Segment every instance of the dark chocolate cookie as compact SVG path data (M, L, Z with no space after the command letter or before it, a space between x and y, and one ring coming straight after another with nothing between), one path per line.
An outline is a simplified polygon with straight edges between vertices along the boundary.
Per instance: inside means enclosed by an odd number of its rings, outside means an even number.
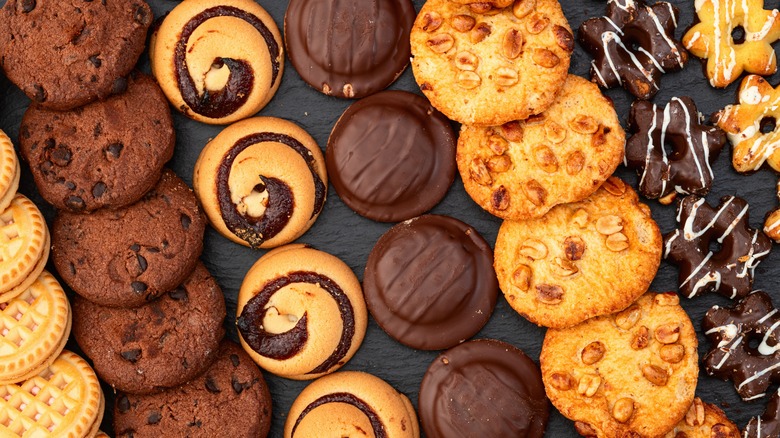
M103 207L118 208L135 202L154 186L159 179L164 165L173 155L175 134L167 100L153 79L143 74L132 74L128 79L127 92L68 112L57 112L34 105L28 109L22 121L20 139L21 153L30 164L30 168L41 195L57 208L78 212L91 211Z
M157 186L138 202L118 210L102 210L89 215L60 212L53 225L53 260L61 276L74 291L97 304L113 307L137 307L180 285L192 272L202 251L205 220L194 194L184 182L170 170L165 170Z
M144 48L147 31L153 19L152 11L144 0L83 1L79 2L32 0L8 0L0 12L0 65L10 80L19 87L32 100L47 108L61 110L71 109L124 90L126 86L125 76L132 70Z
M145 306L129 309L103 307L77 296L74 302L74 314L73 331L75 338L87 356L92 360L94 368L103 380L121 391L143 394L154 392L179 385L195 377L207 368L213 361L224 333L222 323L226 314L224 298L220 288L203 264L199 263L193 273L184 284Z
M203 375L181 386L155 395L140 395L118 394L114 412L114 430L116 438L129 438L174 436L195 438L200 437L263 438L267 436L271 420L271 397L260 370L238 345L225 341L220 348L217 360Z

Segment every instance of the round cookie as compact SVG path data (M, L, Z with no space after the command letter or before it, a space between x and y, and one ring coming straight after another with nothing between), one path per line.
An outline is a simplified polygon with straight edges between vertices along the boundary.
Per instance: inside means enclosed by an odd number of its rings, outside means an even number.
M226 128L204 147L195 165L193 179L194 189L212 226L221 234L234 242L255 248L271 248L288 243L298 238L311 227L322 210L327 195L327 174L321 150L314 139L303 129L290 121L269 117L257 117L238 122Z
M36 281L47 263L50 250L50 236L45 220L36 205L22 194L16 194L11 203L4 211L0 212L0 302L6 302L22 293Z
M261 257L248 271L239 291L237 302L237 323L241 344L250 356L264 369L279 376L297 380L312 379L332 372L344 365L356 352L363 340L367 324L367 312L360 284L351 269L336 257L304 245L295 244L278 248Z
M125 90L126 84L125 76L132 70L144 49L147 31L153 19L152 11L144 0L117 0L109 2L83 2L8 0L0 12L0 64L9 80L18 86L34 102L49 109L68 110Z
M540 358L542 375L546 392L552 403L564 416L574 421L577 431L584 436L657 436L665 434L684 418L693 400L698 376L697 338L691 321L679 303L677 293L656 294L651 292L644 295L634 304L622 312L593 318L579 325L566 329L551 329L547 331Z
M12 142L4 132L0 129L0 212L4 211L10 204L17 191L21 174L17 156Z
M343 371L323 377L313 382L301 392L291 407L285 423L284 438L307 438L329 436L352 436L363 435L379 437L408 438L419 438L420 434L418 421L413 406L406 396L398 392L386 382L370 374L354 371Z
M153 73L172 105L186 116L198 121L211 124L228 124L254 115L270 101L278 89L284 69L284 56L281 36L273 19L257 2L250 0L202 0L195 2L182 2L170 11L154 34L150 42L149 52Z
M408 346L424 350L437 350L451 347L475 335L489 320L497 300L498 284L492 267L493 253L489 245L473 227L451 217L435 215L426 215L397 224L383 235L370 253L366 266L363 283L366 304L375 320L391 337Z
M625 309L647 290L659 267L662 250L662 237L648 206L639 202L636 194L631 187L612 176L596 193L577 203L558 205L541 218L525 221L504 221L499 231L495 247L495 267L500 286L511 306L519 313L536 324L554 328L570 327L595 316L607 314Z
M344 203L359 214L373 220L385 222L397 222L415 217L433 208L446 194L454 179L455 171L455 135L448 119L432 107L424 97L402 91L384 91L360 100L349 107L335 124L330 136L326 153L326 162L331 182Z
M271 397L261 372L241 348L232 342L225 341L219 349L216 360L206 372L185 384L158 394L144 395L118 394L114 410L114 430L116 438L158 436L219 437L244 438L265 438L269 432L271 420Z
M543 111L552 104L566 79L574 44L572 32L557 0L516 1L513 7L499 10L487 15L475 14L469 6L446 0L429 0L422 7L411 33L412 66L417 83L433 105L449 118L468 125L496 126L515 120L521 120Z
M469 5L475 13L482 13L489 12L494 9L498 9L510 6L516 1L514 0L451 0L457 3L462 4Z
M623 158L625 135L611 102L600 91L596 85L582 78L570 74L555 102L543 113L523 121L509 123L495 127L462 126L457 149L457 163L466 191L475 202L488 212L503 219L520 220L542 216L555 205L578 201L590 195L613 173Z
M196 377L210 365L217 353L224 331L222 324L225 317L225 304L221 289L202 263L198 263L192 275L180 286L147 305L130 309L102 307L77 296L74 301L74 336L79 345L94 364L95 369L102 379L120 391L141 394L156 392L179 385Z
M194 194L184 182L170 170L165 170L157 186L138 202L117 210L101 210L89 215L60 212L54 222L52 258L61 277L75 292L97 304L112 307L137 307L178 286L191 274L202 251L205 221Z
M728 419L723 411L715 405L703 402L697 396L683 419L668 433L663 438L740 438L739 428L734 423Z
M430 438L441 438L477 436L542 438L549 415L549 405L538 366L520 350L509 344L497 340L483 339L464 343L441 354L431 364L423 377L419 397L420 417L425 435Z
M104 207L117 208L136 202L159 181L164 164L173 156L175 137L168 102L151 76L138 73L130 75L126 92L69 112L56 112L32 105L25 113L20 130L20 147L23 157L28 161L38 189L44 199L59 209L77 212L87 212Z

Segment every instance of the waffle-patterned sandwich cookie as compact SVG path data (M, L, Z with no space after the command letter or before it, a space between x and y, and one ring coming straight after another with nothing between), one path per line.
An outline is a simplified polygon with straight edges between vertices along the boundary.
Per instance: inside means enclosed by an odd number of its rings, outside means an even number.
M9 206L17 191L21 174L18 159L12 142L4 132L0 129L0 212L4 210Z
M149 52L153 73L172 105L186 116L198 121L213 124L227 124L254 115L267 104L276 92L280 84L284 65L284 51L281 35L273 19L257 2L250 0L203 0L195 2L182 2L166 16L150 42Z
M349 436L366 435L378 437L409 438L419 438L420 432L418 421L413 406L406 396L398 392L386 382L370 374L354 371L343 371L320 378L306 387L296 399L290 409L285 423L284 438L311 438L327 436Z
M411 35L412 64L415 78L422 91L435 107L451 119L470 125L492 126L523 119L543 111L552 104L565 81L574 45L573 34L557 0L517 0L512 7L507 7L488 14L474 13L471 7L448 0L430 0L424 4L415 22Z
M614 171L622 160L625 135L611 102L603 96L597 86L580 77L569 75L555 102L544 112L523 121L517 121L493 127L462 126L457 148L457 165L466 190L473 200L488 212L504 219L519 220L542 216L557 204L579 201L594 192Z
M4 211L0 212L0 301L8 301L22 293L36 281L42 272L47 262L50 249L50 242L49 231L45 221L40 211L32 201L20 194L16 194L11 203Z
M304 130L292 122L272 117L258 117L235 123L224 130L206 145L195 164L193 186L213 227L221 234L234 242L255 248L270 248L288 243L298 238L313 225L323 208L327 191L327 176L323 155L315 140Z
M771 44L780 39L780 17L777 10L764 10L764 0L700 0L695 2L695 8L698 19L697 23L687 31L682 40L685 47L695 56L706 60L706 74L712 87L724 88L737 79L744 71L761 75L769 75L775 73L777 66L775 51Z
M770 399L763 414L757 417L753 417L744 429L744 438L765 438L769 437L780 436L780 389L774 393Z
M725 414L722 410L715 405L703 402L700 398L696 397L693 403L684 417L664 438L740 438L739 429Z
M662 250L662 238L657 225L650 215L649 207L639 202L636 193L626 184L612 176L596 193L579 202L557 206L541 218L524 221L505 221L499 230L494 253L494 265L502 291L513 309L534 323L549 327L560 328L572 326L592 317L623 310L647 290L659 267Z
M593 318L579 325L563 330L551 329L547 331L540 357L542 376L547 394L556 408L566 417L574 421L576 430L583 436L662 436L674 428L685 416L693 402L698 374L697 340L693 325L681 306L676 293L656 294L651 292L642 296L638 301L622 312Z
M355 353L362 342L367 327L367 311L359 281L349 267L336 257L303 245L295 244L277 248L259 259L247 273L239 292L237 303L237 324L242 346L261 367L274 374L297 380L312 379L334 371L344 365Z

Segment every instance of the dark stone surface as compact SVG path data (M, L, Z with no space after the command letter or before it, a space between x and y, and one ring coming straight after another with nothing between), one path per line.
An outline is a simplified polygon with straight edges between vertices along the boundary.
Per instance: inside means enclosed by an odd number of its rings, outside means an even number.
M368 255L377 239L393 225L374 222L357 215L345 206L331 187L323 213L311 229L298 240L342 258L361 279ZM411 398L416 405L420 381L427 367L439 352L415 351L392 340L370 318L367 335L359 351L343 369L368 371L384 379ZM281 86L275 97L260 114L285 118L294 121L310 132L324 150L331 129L340 115L352 101L325 96L306 85L287 60ZM731 167L731 147L727 146L714 164L715 177L713 189L707 198L714 205L721 196L738 195L750 201L750 224L760 228L765 214L778 205L775 193L776 174L767 168L748 176L737 174ZM235 313L237 293L246 271L264 253L231 243L208 227L206 234L203 260L223 289L227 299L227 330L230 337L236 340ZM682 72L668 74L663 77L661 89L653 101L663 106L673 96L691 95L701 113L708 115L735 101L740 80L723 90L712 89L704 76L699 59L693 58ZM539 357L544 331L528 322L513 311L502 296L490 321L476 338L498 338L520 348L536 361ZM177 136L175 155L169 166L191 186L193 167L199 153L208 139L214 137L223 127L203 125L174 113ZM721 407L742 429L751 417L763 412L767 399L743 403L730 383L708 377L702 371L696 395ZM431 212L453 216L475 227L492 246L501 221L483 211L467 197L461 179L457 178L445 199ZM21 116L30 101L0 74L0 127L16 142ZM286 414L293 400L307 383L278 378L265 373L273 397L274 407L271 437L281 437ZM780 289L774 276L780 274L780 251L774 251L756 270L755 287L769 292L776 304L780 306ZM563 9L575 31L584 19L604 14L604 0L563 0ZM728 305L730 301L720 296L709 295L691 300L683 298L682 303L699 332L703 315L713 304ZM656 201L647 200L663 234L675 229L675 205L663 206ZM677 269L664 261L651 288L657 291L676 290ZM546 437L576 437L573 425L553 409ZM23 163L22 191L41 207L48 219L53 219L53 212L36 192L28 167ZM632 97L621 88L605 92L614 100L621 121L625 126ZM674 0L681 13L677 39L693 23L693 1ZM571 73L586 76L590 67L590 57L577 45L572 59ZM262 0L261 4L270 12L281 29L287 1ZM420 93L408 68L391 88ZM157 18L178 3L166 0L149 0ZM621 166L616 173L636 187L637 175ZM700 358L708 351L709 346L703 335L699 333ZM139 66L143 71L149 72L148 56L144 55ZM111 430L111 420L108 414L103 425L105 430ZM104 387L111 406L114 396L109 387ZM768 78L771 84L778 84L780 74ZM767 8L777 7L779 2L773 0L766 3ZM418 12L424 0L413 0ZM659 407L659 415L663 415L663 407ZM75 342L67 346L76 349Z

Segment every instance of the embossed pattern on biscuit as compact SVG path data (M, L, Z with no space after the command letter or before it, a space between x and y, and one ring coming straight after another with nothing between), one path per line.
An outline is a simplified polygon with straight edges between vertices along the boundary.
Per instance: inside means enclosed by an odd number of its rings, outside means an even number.
M762 75L771 75L778 69L775 51L771 44L780 39L780 17L777 10L764 10L764 0L696 0L694 4L698 22L687 31L682 41L685 46L693 55L706 60L706 74L712 87L724 88L738 78L744 71Z
M0 129L0 212L4 211L8 206L15 195L19 183L20 175L20 168L15 150L11 141L4 132Z
M0 301L5 301L19 294L36 280L47 260L49 251L49 235L47 226L41 213L32 202L21 194L17 194L8 208L0 214Z
M744 429L744 438L763 438L776 436L780 436L780 388L772 396L769 401L763 414L759 417L753 417Z
M677 426L664 436L664 438L740 438L739 428L733 422L728 419L723 411L715 405L703 402L700 398L696 397L690 407L684 418Z

